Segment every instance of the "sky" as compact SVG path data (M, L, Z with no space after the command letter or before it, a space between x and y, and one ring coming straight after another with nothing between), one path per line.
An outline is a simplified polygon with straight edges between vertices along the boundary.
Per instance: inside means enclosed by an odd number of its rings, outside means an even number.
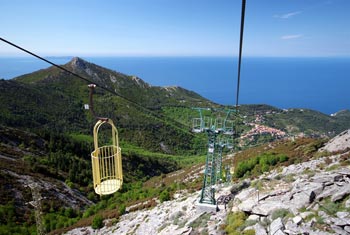
M241 0L95 0L1 0L0 7L0 37L43 56L238 56L241 7ZM244 56L289 57L350 57L350 0L247 0L243 52ZM25 56L24 53L0 41L0 56Z

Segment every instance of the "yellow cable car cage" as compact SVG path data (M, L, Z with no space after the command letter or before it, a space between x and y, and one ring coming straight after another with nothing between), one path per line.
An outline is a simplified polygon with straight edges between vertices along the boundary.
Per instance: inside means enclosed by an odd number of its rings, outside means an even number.
M93 180L93 184L95 192L100 195L106 195L111 194L117 191L121 188L123 181L122 166L121 153L121 149L119 146L118 133L116 128L112 120L107 118L98 120L94 127L93 131L94 143L94 150L91 154L92 164ZM98 140L98 135L100 127L105 124L109 124L112 129L112 145L108 145L99 147Z
M121 188L123 181L121 150L119 146L118 132L112 120L108 118L97 117L94 111L93 101L93 97L94 89L96 85L91 83L88 87L90 88L90 105L86 105L91 112L94 117L98 120L94 127L93 131L94 145L94 150L91 154L92 164L93 181L93 185L95 192L101 196L111 194L117 191ZM112 145L108 145L99 147L98 139L98 135L100 127L105 124L109 124L111 127L112 141Z

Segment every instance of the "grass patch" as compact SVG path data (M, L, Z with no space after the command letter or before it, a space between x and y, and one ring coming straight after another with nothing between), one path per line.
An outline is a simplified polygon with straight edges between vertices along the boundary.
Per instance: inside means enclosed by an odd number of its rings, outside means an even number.
M340 164L335 164L331 166L326 168L325 170L328 171L332 171L338 169L340 166Z
M278 209L272 212L271 217L272 220L274 220L278 218L282 218L282 219L288 216L289 217L290 217L292 216L291 212L287 209L285 209L281 208L283 209Z
M193 229L206 227L211 215L208 213L204 213L201 215L195 220L190 223L189 226L193 228Z
M82 142L93 143L94 139L93 141L93 137L92 135L88 135L75 133L71 133L69 136L74 140L78 142Z
M330 198L326 198L323 202L320 208L320 210L322 210L328 214L332 216L335 216L338 211L344 211L345 207L344 206L341 202L332 202Z

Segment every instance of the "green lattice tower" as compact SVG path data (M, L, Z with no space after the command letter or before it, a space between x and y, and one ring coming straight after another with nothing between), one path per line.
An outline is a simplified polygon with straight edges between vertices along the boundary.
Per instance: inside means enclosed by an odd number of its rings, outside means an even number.
M225 147L225 143L224 143L219 140L218 140L216 144L216 152L215 150L216 158L215 156L216 162L216 171L215 184L220 183L220 182L222 178L222 156L223 148Z
M226 138L221 138L218 141L218 136L225 134L231 135L233 132L233 122L228 122L227 119L229 115L230 111L227 112L225 119L218 118L216 119L209 118L202 115L202 110L208 110L201 108L196 108L200 114L200 118L193 119L193 131L197 133L202 132L206 132L208 136L208 149L204 174L203 186L201 192L200 203L216 205L215 192L215 186L222 177L222 150L227 144Z
M204 174L203 186L201 192L200 203L212 204L214 205L216 204L215 195L215 190L213 186L216 184L216 177L217 165L215 149L217 133L216 132L209 129L208 131L207 129L208 139L208 149Z

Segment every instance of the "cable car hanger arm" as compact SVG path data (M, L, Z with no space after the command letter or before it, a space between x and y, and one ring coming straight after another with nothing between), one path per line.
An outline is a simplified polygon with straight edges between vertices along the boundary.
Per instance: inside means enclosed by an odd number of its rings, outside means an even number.
M107 122L109 119L110 118L98 117L96 114L94 108L93 102L93 98L94 88L97 86L94 84L89 84L88 87L90 88L89 99L89 108L91 112L92 115L95 119Z

